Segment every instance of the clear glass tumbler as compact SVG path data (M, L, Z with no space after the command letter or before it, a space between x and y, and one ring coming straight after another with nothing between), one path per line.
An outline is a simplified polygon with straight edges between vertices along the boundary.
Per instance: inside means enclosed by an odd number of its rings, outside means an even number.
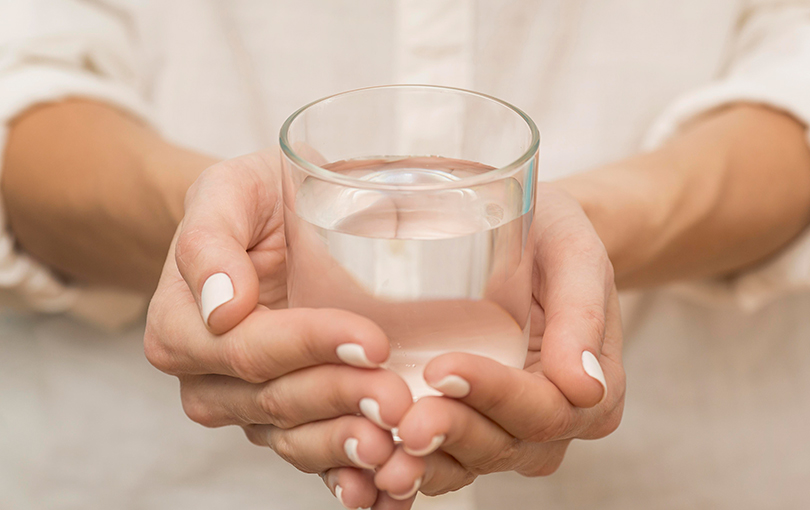
M465 90L431 86L397 85L354 90L315 101L293 113L281 128L289 307L338 307L366 316L381 326L390 339L391 355L385 366L404 377L415 399L438 393L427 385L421 375L426 364L439 354L461 351L485 356L514 367L523 368L527 352L531 295L531 243L529 238L535 200L535 184L539 153L539 133L533 121L522 111L498 99Z

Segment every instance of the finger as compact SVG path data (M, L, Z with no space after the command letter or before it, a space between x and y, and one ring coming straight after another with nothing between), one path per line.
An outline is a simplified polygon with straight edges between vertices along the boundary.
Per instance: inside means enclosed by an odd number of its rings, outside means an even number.
M429 385L450 397L458 398L468 406L497 424L512 436L529 441L543 442L574 436L591 423L585 419L590 415L571 405L556 385L540 374L505 366L491 359L466 353L449 353L430 360L424 371L424 378ZM425 432L405 443L411 448L422 448L430 439ZM451 421L449 417L433 416L428 423L442 423L445 428ZM415 411L409 411L400 425L403 433L411 433L406 427ZM415 410L421 401L413 405Z
M387 493L379 490L377 500L371 510L409 510L413 505L417 495L415 495L405 500L399 500L394 498Z
M441 450L439 450L425 457L426 465L426 469L420 489L421 492L429 496L437 496L449 492L458 490L472 483L475 479L478 476L460 464L458 460Z
M591 425L579 433L578 437L584 439L596 439L604 437L617 429L621 421L623 412L626 380L622 359L622 342L623 344L621 317L618 296L615 286L613 286L608 302L606 332L600 362L610 389L608 396L599 406L586 410L585 414L591 419Z
M353 416L345 416L337 419L311 423L287 430L268 425L252 425L243 427L249 440L255 444L269 447L285 460L300 470L309 473L318 473L340 466L372 469L383 464L390 457L394 450L393 440L390 433L383 430L364 418Z
M602 244L585 214L573 198L540 186L538 194L548 194L548 200L537 199L545 205L537 210L535 221L537 230L535 260L540 283L536 288L536 297L545 311L545 327L542 340L541 357L544 373L574 405L585 408L594 406L604 399L608 390L600 362L601 350L605 332L607 299L613 283L612 267Z
M187 194L185 216L179 229L174 256L178 269L198 303L203 322L215 333L222 333L232 328L254 309L259 300L259 283L257 273L247 251L270 232L281 237L281 214L276 187L266 178L271 172L265 159L256 154L217 164L203 172Z
M425 459L411 456L404 452L402 448L398 447L383 466L377 472L374 478L375 484L379 490L385 491L391 498L397 501L411 501L419 490L425 471Z
M263 384L253 384L232 377L215 375L181 377L181 397L184 409L191 419L204 425L214 427L229 425L270 424L287 429L306 423L351 414L361 413L381 428L388 430L396 426L412 403L412 398L406 383L394 373L386 370L368 370L338 365L320 365L296 371Z
M181 302L185 293L179 285L163 289L154 297L150 306L144 344L148 360L162 371L175 375L188 374L216 374L233 376L254 383L264 382L301 368L327 363L337 363L373 369L388 358L389 344L383 331L370 320L346 311L326 309L296 309L270 310L260 306L232 330L220 336L213 335L203 326L193 304Z
M373 480L373 472L354 468L343 467L330 469L322 475L324 482L333 494L345 508L354 509L370 508L378 498L378 492Z
M432 448L442 448L426 457L427 467L422 491L433 491L440 493L458 489L472 482L474 475L514 470L521 473L534 475L551 474L561 463L567 441L533 442L519 441L490 420L463 403L451 399L434 397L420 399L409 411L397 431L403 440L402 449L414 455L423 455ZM430 445L420 450L413 450L413 445ZM449 458L442 458L440 454L446 454Z
M475 473L485 473L512 469L512 465L519 461L521 443L494 422L468 406L456 400L440 397L425 397L414 403L406 414L397 430L402 440L402 450L412 456L423 457L439 449L453 456L459 463Z

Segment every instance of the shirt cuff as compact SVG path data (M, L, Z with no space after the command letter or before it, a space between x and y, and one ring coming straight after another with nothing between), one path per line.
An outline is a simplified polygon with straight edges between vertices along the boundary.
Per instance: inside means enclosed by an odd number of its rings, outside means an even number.
M129 292L69 285L59 279L53 272L17 247L12 234L8 229L4 206L0 195L0 305L46 313L67 313L85 321L108 328L120 328L142 315L147 302L145 297ZM73 97L79 97L107 103L145 121L150 117L148 107L133 89L125 85L89 73L73 71L52 66L27 66L4 73L0 78L0 162L4 161L4 152L10 123L18 116L37 104L54 102Z
M785 295L810 290L810 227L784 248L759 265L732 277L702 280L671 285L670 290L691 300L710 306L735 306L747 311L755 311L770 304ZM677 101L661 115L648 132L643 145L644 149L651 150L661 146L666 140L673 136L689 121L702 114L721 107L743 102L763 105L783 112L795 118L807 128L810 124L810 96L804 88L804 80L799 83L794 79L781 79L777 74L767 79L767 83L733 79L704 88Z

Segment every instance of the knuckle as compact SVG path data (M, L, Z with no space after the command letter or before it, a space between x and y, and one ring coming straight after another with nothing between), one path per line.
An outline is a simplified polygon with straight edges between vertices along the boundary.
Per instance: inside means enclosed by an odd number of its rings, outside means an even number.
M161 341L160 336L155 330L154 326L151 322L147 322L147 326L144 335L144 353L149 363L162 372L172 374L175 372L175 361L174 357L168 348Z
M266 441L261 438L262 434L260 431L259 426L253 425L246 425L242 427L244 432L248 440L254 445L262 447L269 447Z
M301 454L301 449L289 435L283 432L279 433L268 434L268 446L285 461L293 466L297 469L304 472L313 472L315 471L300 458Z
M196 391L186 389L186 390L181 389L181 400L183 409L188 418L197 423L206 427L214 427L218 426L216 416L213 410Z
M296 449L290 440L288 435L284 434L270 434L268 438L268 445L272 450L286 461L292 463L295 457Z
M597 427L595 428L594 433L589 435L589 438L598 439L605 437L616 431L621 423L623 412L623 406L622 404L605 415L599 422Z
M552 475L558 470L562 463L569 441L565 441L552 445L550 450L544 452L539 458L535 458L525 466L517 470L519 474L529 477L543 477Z
M262 413L268 417L268 421L274 425L281 426L283 421L279 415L280 407L276 398L272 385L267 385L256 393L255 402L256 405Z
M207 244L207 236L205 232L199 228L189 227L185 227L178 237L175 249L175 259L180 271L183 272L189 268L191 262L197 258L204 249Z
M257 392L256 399L256 404L262 413L268 417L268 422L282 429L288 429L294 427L298 422L295 417L294 412L294 406L289 406L272 383L264 386L261 391Z

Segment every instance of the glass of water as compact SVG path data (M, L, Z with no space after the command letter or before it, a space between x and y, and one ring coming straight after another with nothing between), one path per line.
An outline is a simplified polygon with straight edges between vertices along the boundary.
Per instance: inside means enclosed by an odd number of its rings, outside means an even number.
M505 102L479 93L443 87L399 85L361 89L339 94L310 103L290 116L281 129L285 229L287 242L288 306L341 308L366 316L381 326L390 340L391 354L385 366L405 378L415 399L437 393L425 383L421 372L431 359L446 352L466 352L488 357L510 366L522 368L527 354L531 297L532 245L529 238L535 200L535 185L539 151L539 132L527 114Z

